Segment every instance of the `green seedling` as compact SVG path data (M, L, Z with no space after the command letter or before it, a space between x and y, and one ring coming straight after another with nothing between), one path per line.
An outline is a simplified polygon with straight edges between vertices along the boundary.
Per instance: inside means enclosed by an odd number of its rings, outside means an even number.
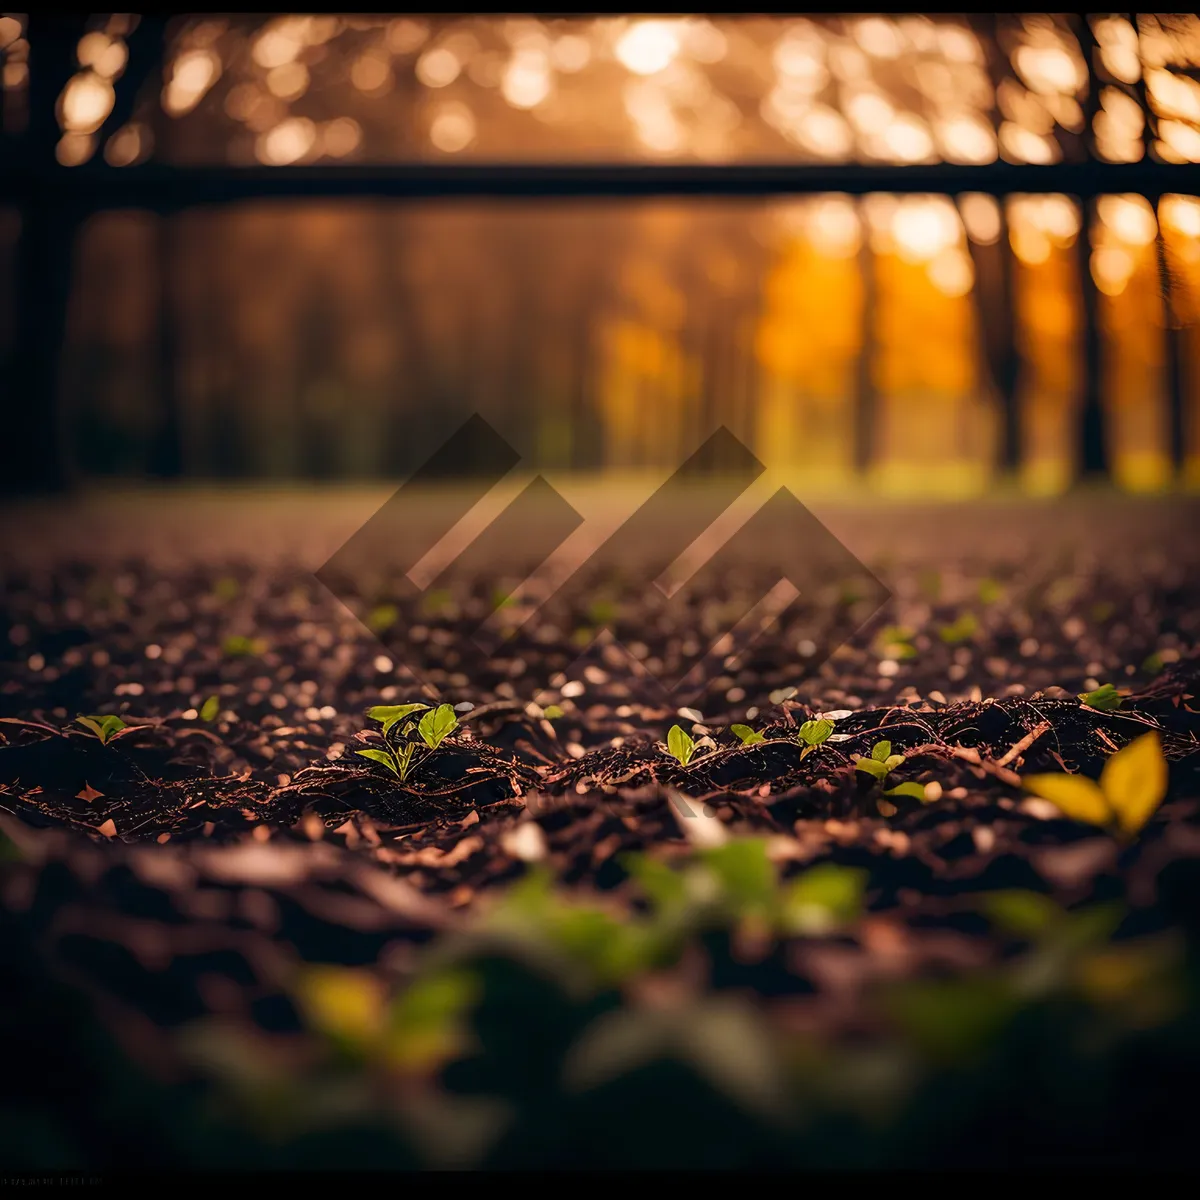
M940 598L942 583L940 573L933 569L928 569L921 572L918 579L918 585L921 592L927 599L935 602Z
M903 755L893 754L891 742L887 740L882 740L874 744L870 758L860 757L856 760L856 769L875 778L882 784L894 769L902 765L905 760ZM911 782L900 784L894 787L884 789L883 794L889 796L906 796L924 802L926 798L925 787L918 783Z
M798 740L803 746L800 756L801 760L818 747L828 740L834 730L834 722L826 718L819 718L803 722L798 731Z
M237 580L231 577L224 577L216 581L213 591L215 596L222 601L231 601L237 598L240 592L240 586Z
M1002 598L1004 593L1002 585L993 579L987 578L980 582L978 590L979 599L985 604L994 604Z
M1109 682L1092 691L1079 694L1079 698L1085 706L1101 711L1109 712L1118 710L1121 706L1122 698L1114 686Z
M967 611L960 614L955 621L941 628L939 635L944 643L951 645L958 644L970 640L978 630L979 624L977 619L973 613Z
M1151 675L1157 675L1164 669L1165 663L1161 655L1156 650L1146 657L1141 666L1141 670L1145 673Z
M382 726L381 732L385 737L392 727L415 712L427 709L429 705L418 702L399 705L386 705L374 706L367 711L368 718L380 722Z
M743 745L750 746L762 743L766 741L764 735L743 724L734 724L730 727L732 732L740 739Z
M594 600L588 607L587 615L591 624L597 627L610 626L616 622L618 614L617 605L611 599L602 598Z
M220 701L218 695L211 695L204 703L199 711L199 715L202 720L207 723L211 723L215 721L220 711Z
M1031 793L1052 803L1067 817L1101 827L1127 841L1138 834L1165 798L1168 785L1168 767L1158 734L1152 731L1136 739L1108 759L1097 782L1081 775L1061 774L1043 774L1026 777L1022 785Z
M266 650L266 643L261 639L239 635L234 635L225 639L223 646L223 651L226 656L232 658L259 656Z
M445 738L457 728L459 723L452 706L444 703L436 709L426 712L418 723L418 733L427 746L432 750L437 748Z
M76 718L76 722L93 733L102 745L106 745L118 734L127 728L126 724L120 717L113 715L99 715L87 716L81 715Z
M677 725L673 725L668 732L667 745L671 754L685 767L689 764L695 753L695 744L693 738Z
M385 604L373 608L367 616L365 622L367 628L377 635L381 635L397 623L400 616L399 611L395 605Z
M546 707L543 711L544 718L551 721L565 717L565 712L560 706L552 704Z
M914 630L904 626L889 626L881 630L877 639L877 645L880 652L887 657L897 660L905 660L915 658L918 652L912 643L916 635Z
M445 589L432 589L425 593L422 599L422 608L427 616L439 616L445 614L454 601L450 592Z

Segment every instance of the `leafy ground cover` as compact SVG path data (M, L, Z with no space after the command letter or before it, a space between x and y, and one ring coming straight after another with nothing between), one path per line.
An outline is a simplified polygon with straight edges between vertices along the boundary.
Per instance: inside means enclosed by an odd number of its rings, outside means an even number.
M559 678L604 614L597 598L537 637L507 639L479 674L458 671L453 643L485 596L474 584L375 617L416 630L441 698L416 695L376 640L312 579L299 554L257 562L222 549L169 563L148 530L142 552L105 556L64 535L38 562L9 535L0 626L0 950L13 968L0 1008L10 1066L0 1084L0 1143L6 1166L245 1165L460 1166L1186 1164L1200 1054L1196 567L1184 500L1156 506L1104 500L1103 516L1050 539L1045 515L965 513L959 546L935 524L905 545L866 516L854 543L895 597L824 666L804 665L816 618L853 622L854 596L770 633L745 662L722 665L690 705L668 706L604 657ZM624 617L649 658L683 660L721 596L699 596L674 626Z

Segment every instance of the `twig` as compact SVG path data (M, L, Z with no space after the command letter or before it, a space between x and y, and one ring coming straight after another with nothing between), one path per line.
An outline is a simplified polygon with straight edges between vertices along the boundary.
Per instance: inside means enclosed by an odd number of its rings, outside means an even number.
M1050 721L1044 721L1010 748L1003 756L996 761L996 766L1005 767L1025 752L1037 740L1046 732L1053 727Z

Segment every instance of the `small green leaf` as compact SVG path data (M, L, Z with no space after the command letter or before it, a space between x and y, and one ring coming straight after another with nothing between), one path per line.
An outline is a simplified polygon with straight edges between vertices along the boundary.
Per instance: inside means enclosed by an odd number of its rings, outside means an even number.
M1155 675L1161 673L1165 665L1163 658L1156 650L1146 657L1141 666L1141 670L1146 674Z
M826 718L805 721L799 728L798 735L800 740L808 746L814 748L826 742L834 730L834 722Z
M705 864L719 880L723 894L739 909L764 909L770 905L774 897L777 881L777 873L767 854L766 840L757 838L738 838L718 847L704 851L702 857Z
M76 719L78 723L95 734L101 744L106 744L118 733L126 728L126 724L120 717L113 715L102 715L85 716L81 715Z
M543 714L544 718L551 721L562 718L566 714L560 706L552 704L545 708Z
M890 772L899 766L905 761L903 755L891 754L883 761L883 765L886 771Z
M231 658L250 657L263 654L267 645L260 639L239 635L233 635L225 639L223 646L223 651L226 656Z
M1152 731L1139 737L1109 758L1102 771L1099 783L1104 796L1116 818L1121 833L1128 837L1138 834L1165 798L1168 785L1168 765L1162 751L1159 735Z
M373 608L367 616L365 622L366 626L374 633L378 635L385 632L398 622L400 615L398 608L392 604L384 604Z
M587 615L590 622L593 626L599 627L611 625L617 620L618 612L616 604L610 599L599 599L594 601L588 606Z
M418 725L418 732L424 742L432 749L436 749L441 743L459 724L452 705L444 704L424 714Z
M904 796L913 798L922 803L926 803L926 792L925 785L917 782L906 782L885 790L884 794L890 796Z
M1093 691L1080 694L1079 698L1084 705L1100 711L1115 711L1120 708L1123 699L1112 684L1107 683Z
M881 762L872 758L858 757L856 761L856 769L865 773L869 774L878 779L884 779L888 773L888 768Z
M789 932L804 934L822 934L839 925L854 920L860 913L868 873L863 869L842 867L832 863L824 863L809 869L785 887L783 894L783 921Z
M400 772L390 752L377 749L362 749L354 752L358 755L383 765L396 776L400 777Z
M670 753L684 766L688 765L693 756L695 747L693 739L679 725L674 725L669 729L667 742Z
M643 853L628 855L622 859L623 864L646 896L657 910L677 909L686 903L687 887L684 875L681 871L674 870L662 862Z
M214 596L224 601L230 601L236 598L240 591L240 586L237 580L231 577L224 577L216 581L214 588Z
M765 738L762 734L743 724L732 724L731 731L741 740L744 745L753 745L765 742Z
M986 604L992 604L997 602L1003 597L1004 591L1002 586L995 580L989 578L981 581L978 590L980 600Z
M952 623L943 627L939 632L941 639L948 644L957 644L970 640L978 630L978 621L972 612L964 612Z
M204 703L199 712L199 716L204 722L209 723L213 722L219 714L220 710L220 701L218 695L211 695Z
M986 895L983 899L984 913L992 923L1007 932L1022 937L1040 934L1063 919L1063 910L1052 899L1040 893L1025 890L1013 889Z
M881 740L874 745L871 752L871 758L879 762L885 762L891 756L892 750L891 742L887 740Z
M429 708L426 704L420 702L398 705L386 705L374 706L367 710L367 715L369 719L382 723L382 731L385 736L395 724L411 714Z

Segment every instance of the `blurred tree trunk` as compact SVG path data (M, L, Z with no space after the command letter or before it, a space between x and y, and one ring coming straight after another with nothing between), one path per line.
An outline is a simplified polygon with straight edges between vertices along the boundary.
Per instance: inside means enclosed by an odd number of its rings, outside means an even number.
M20 232L16 258L16 334L11 375L12 396L0 445L0 491L18 493L61 490L69 483L70 469L65 452L59 382L75 237L82 216L67 194L52 180L59 129L55 110L58 97L75 70L74 51L85 24L83 16L34 13L29 16L28 34L31 46L29 120L17 153L28 184L20 209Z
M11 377L12 395L0 448L0 492L24 493L62 490L72 482L73 468L62 397L61 372L70 297L75 244L86 213L85 204L68 188L55 159L60 132L56 110L58 98L76 70L75 49L87 25L86 15L31 12L29 18L30 64L29 121L16 155L28 185L20 209L21 226L16 261L17 325ZM97 134L98 145L132 114L137 92L162 56L162 19L149 17L130 37L130 65L117 83L114 109Z
M1081 432L1083 476L1108 476L1110 466L1101 381L1101 346L1099 326L1099 296L1091 271L1091 210L1085 200L1082 204L1080 233L1078 239L1078 266L1084 318L1084 370ZM1086 14L1080 14L1077 26L1081 48L1087 69L1088 78L1083 139L1089 162L1095 159L1094 122L1099 109L1100 84L1095 69L1096 42Z

